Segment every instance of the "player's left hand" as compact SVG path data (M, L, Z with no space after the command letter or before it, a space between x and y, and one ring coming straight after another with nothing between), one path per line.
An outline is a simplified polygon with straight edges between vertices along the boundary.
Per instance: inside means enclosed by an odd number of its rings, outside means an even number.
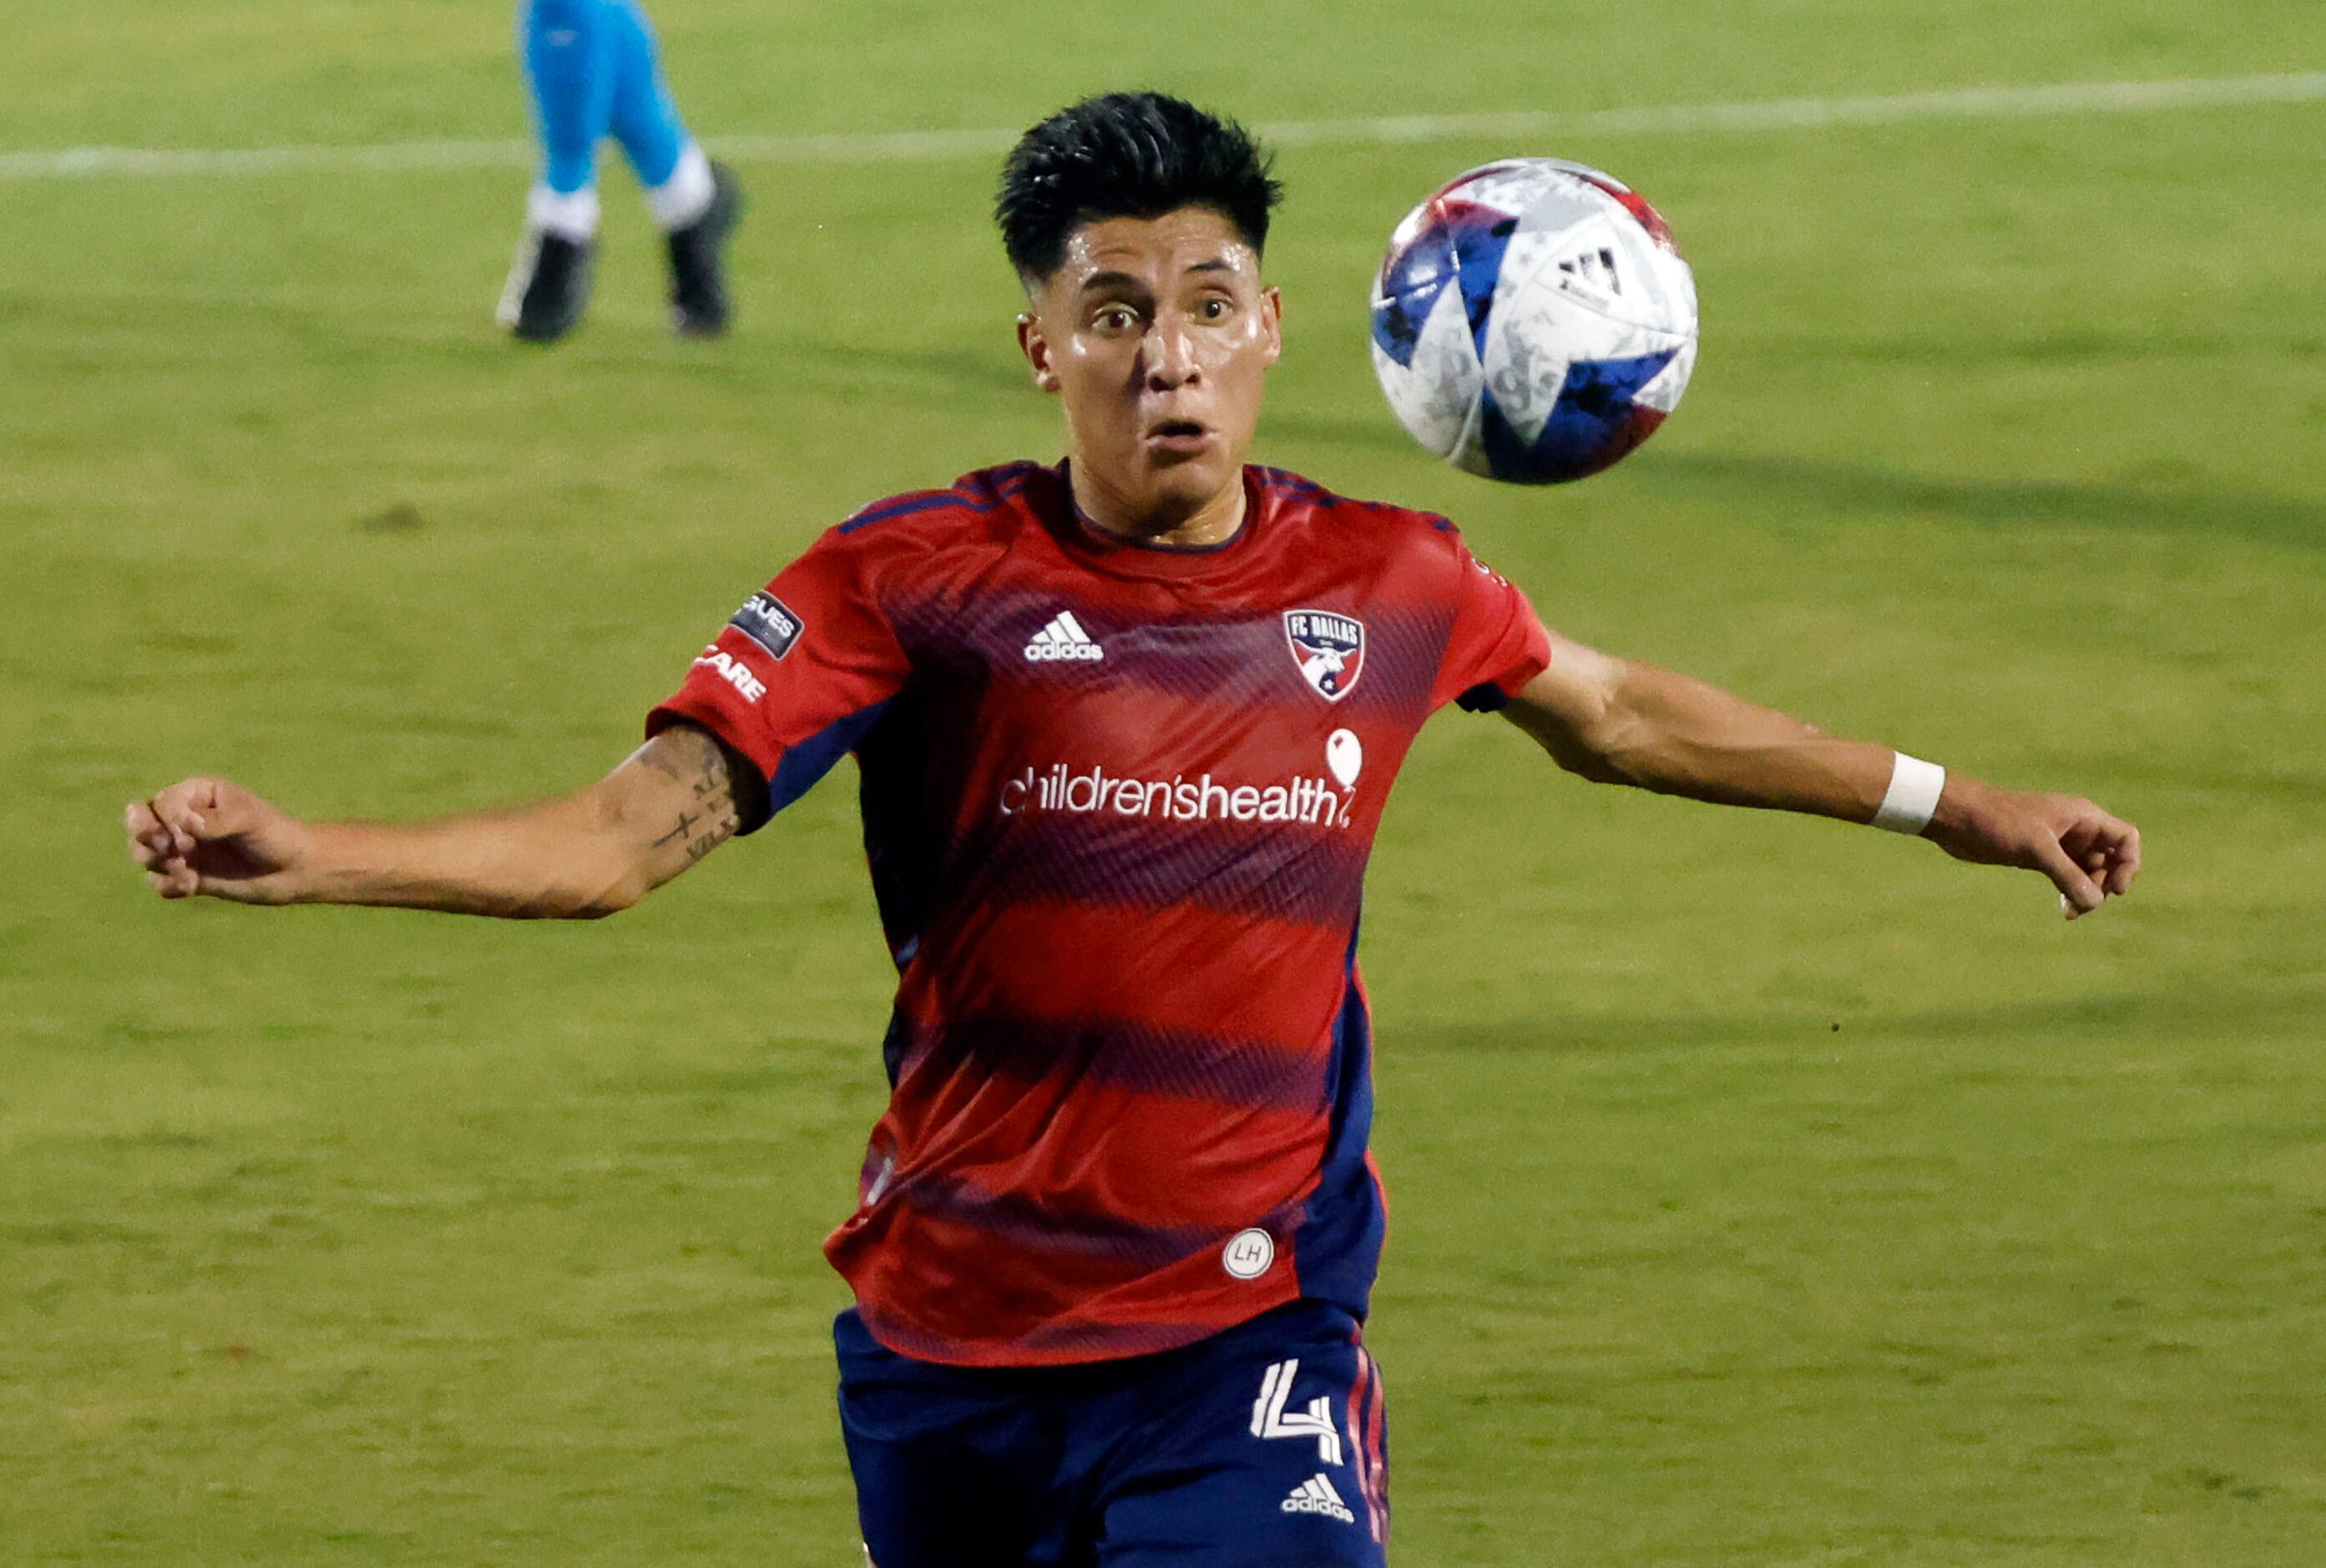
M1922 833L1955 858L1968 862L2014 866L2042 872L2059 888L2064 915L2071 920L2099 908L2106 898L2126 893L2142 867L2139 830L2084 798L2001 789L1959 774L1949 774L1937 811Z

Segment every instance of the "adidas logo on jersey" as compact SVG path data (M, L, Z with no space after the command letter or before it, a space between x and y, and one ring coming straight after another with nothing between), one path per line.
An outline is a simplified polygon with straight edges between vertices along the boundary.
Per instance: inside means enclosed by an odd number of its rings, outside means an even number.
M1102 646L1086 633L1071 611L1061 611L1024 647L1024 657L1030 662L1073 661L1096 661L1104 658Z
M1340 1497L1326 1474L1320 1472L1296 1489L1280 1505L1281 1511L1288 1514L1310 1514L1328 1517L1348 1524L1355 1523L1355 1516Z

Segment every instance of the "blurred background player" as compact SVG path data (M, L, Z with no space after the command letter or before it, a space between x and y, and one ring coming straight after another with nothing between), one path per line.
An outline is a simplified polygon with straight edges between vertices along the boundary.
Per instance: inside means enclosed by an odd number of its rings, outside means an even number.
M619 145L643 187L653 219L666 237L675 330L684 337L718 336L732 317L721 253L740 211L740 196L730 171L711 162L684 127L663 76L652 27L635 0L526 0L519 17L519 44L543 155L542 175L528 197L525 230L499 307L498 321L521 341L552 342L576 325L587 303L599 219L597 147L609 135Z

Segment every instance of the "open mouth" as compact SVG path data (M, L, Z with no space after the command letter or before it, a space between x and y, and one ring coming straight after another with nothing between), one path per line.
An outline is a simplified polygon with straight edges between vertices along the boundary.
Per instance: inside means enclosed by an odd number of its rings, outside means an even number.
M1209 435L1208 428L1198 421L1185 419L1169 419L1158 422L1148 428L1147 437L1149 441L1174 445L1200 443Z

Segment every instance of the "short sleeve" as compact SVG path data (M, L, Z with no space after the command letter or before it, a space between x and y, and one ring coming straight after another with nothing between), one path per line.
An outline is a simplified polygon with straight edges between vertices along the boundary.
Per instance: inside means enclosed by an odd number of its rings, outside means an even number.
M746 602L695 660L678 690L651 711L645 724L649 737L680 721L700 724L758 767L767 783L770 814L797 799L863 739L904 683L909 666L904 649L877 600L869 551L850 533L835 528Z
M1478 561L1457 539L1460 575L1455 615L1431 695L1432 712L1452 700L1473 711L1494 711L1503 705L1550 664L1551 639L1521 590Z

